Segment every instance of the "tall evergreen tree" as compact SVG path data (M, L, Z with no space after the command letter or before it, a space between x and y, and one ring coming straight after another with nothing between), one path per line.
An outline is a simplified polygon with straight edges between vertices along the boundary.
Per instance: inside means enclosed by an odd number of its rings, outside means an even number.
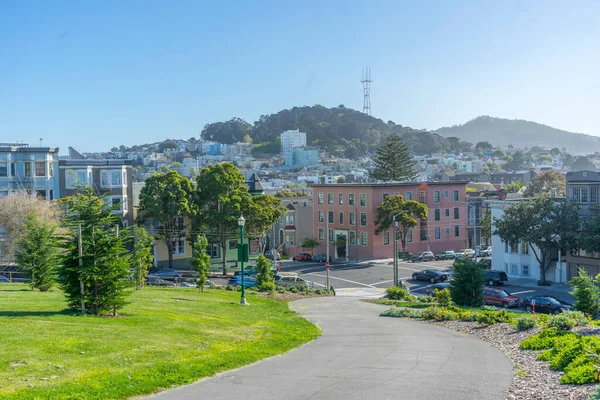
M86 312L96 315L111 312L115 315L126 303L126 296L131 293L128 289L129 285L127 278L130 274L130 258L124 244L129 238L129 230L118 231L117 227L121 219L112 213L119 205L113 206L94 195L92 189L88 188L84 193L80 193L60 200L67 212L64 224L70 233L63 244L65 252L59 274L60 282L69 306L74 309L79 309L83 297ZM82 228L82 256L80 265L78 229L80 223ZM80 287L83 282L83 295Z
M196 278L196 282L198 286L203 293L204 289L204 285L206 284L208 272L210 264L210 257L207 253L208 240L205 235L202 234L197 236L196 240L192 243L192 256L190 260L190 264L198 274Z
M391 181L413 181L416 177L414 167L415 163L412 158L406 145L400 136L394 134L389 136L386 140L376 151L376 156L374 160L375 167L371 174L372 178L386 182Z
M136 289L141 289L144 285L148 272L149 268L152 264L153 260L152 248L154 240L148 234L144 228L137 226L133 228L133 237L134 243L132 257L132 265L134 272L134 276L133 276Z
M467 259L461 259L455 264L453 279L450 283L450 288L452 299L457 305L464 306L478 307L484 304L484 286L486 277L483 269L476 263Z
M15 259L21 270L31 281L31 287L42 291L46 291L50 289L55 282L57 270L60 260L59 240L56 234L56 230L57 226L53 225L47 221L40 221L36 214L31 214L26 217L26 222L20 238L17 243L17 247Z

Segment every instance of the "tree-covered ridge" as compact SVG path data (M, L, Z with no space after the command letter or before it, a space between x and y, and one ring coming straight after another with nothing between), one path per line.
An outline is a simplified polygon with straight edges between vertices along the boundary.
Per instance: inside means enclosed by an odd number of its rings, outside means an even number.
M252 124L235 117L229 121L207 124L202 131L202 138L228 144L247 141L249 136L254 144L259 144L258 150L266 153L279 151L279 136L283 131L297 129L307 133L307 144L321 148L335 155L351 157L352 158L375 150L385 138L393 134L399 134L414 154L429 154L451 148L448 140L439 135L398 125L391 121L387 122L341 105L332 108L317 105L290 108L271 115L263 115ZM271 143L271 146L259 145Z

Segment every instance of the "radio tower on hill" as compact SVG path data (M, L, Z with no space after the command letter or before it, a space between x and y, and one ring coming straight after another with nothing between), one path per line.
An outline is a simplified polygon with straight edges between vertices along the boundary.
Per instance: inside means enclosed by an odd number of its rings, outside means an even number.
M371 72L370 67L365 67L367 68L363 69L361 82L363 85L364 98L363 103L363 113L368 114L366 115L371 115L370 90L372 81L371 78Z

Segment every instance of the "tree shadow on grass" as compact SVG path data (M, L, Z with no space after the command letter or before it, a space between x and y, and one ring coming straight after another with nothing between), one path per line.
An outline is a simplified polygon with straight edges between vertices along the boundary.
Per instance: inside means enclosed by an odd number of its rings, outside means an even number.
M44 317L60 315L75 316L79 316L82 314L69 309L65 309L60 311L6 311L0 310L0 317L16 318L39 317Z

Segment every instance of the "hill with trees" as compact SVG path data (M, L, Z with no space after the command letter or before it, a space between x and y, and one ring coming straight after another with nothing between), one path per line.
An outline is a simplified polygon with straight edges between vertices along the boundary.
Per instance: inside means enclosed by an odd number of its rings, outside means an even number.
M256 145L255 152L262 153L279 153L279 139L281 132L296 129L307 133L307 144L327 151L334 155L353 158L374 151L384 139L393 134L397 134L403 138L412 153L419 155L429 154L451 148L448 140L439 135L422 130L417 130L373 117L341 105L332 108L317 105L299 107L283 110L275 114L261 116L258 120L251 124L239 118L234 118L228 121L207 124L202 131L202 138L229 144L237 142L250 141Z
M597 137L579 133L574 133L550 127L546 125L524 120L513 120L484 116L480 116L461 125L440 128L434 132L445 137L457 137L464 141L475 143L484 140L498 147L505 148L511 145L516 148L522 148L536 146L565 149L570 152L577 153L590 153L591 149L596 149L600 144L600 137Z

